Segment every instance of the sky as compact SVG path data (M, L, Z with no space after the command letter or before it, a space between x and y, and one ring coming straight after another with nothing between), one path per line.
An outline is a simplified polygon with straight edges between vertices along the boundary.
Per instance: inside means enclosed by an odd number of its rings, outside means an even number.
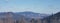
M19 12L30 11L38 13L45 13L50 14L60 12L60 0L0 0L0 12Z

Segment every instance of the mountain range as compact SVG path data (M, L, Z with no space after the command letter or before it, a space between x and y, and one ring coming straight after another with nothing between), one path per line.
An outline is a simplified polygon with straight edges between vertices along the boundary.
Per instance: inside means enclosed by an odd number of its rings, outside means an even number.
M10 13L8 14L12 15L12 18L17 19L19 19L23 17L27 19L31 19L32 18L37 19L38 18L43 19L45 17L49 16L49 14L44 14L32 12L15 12L17 13L9 12L0 12L0 18L5 18L6 16L6 14Z

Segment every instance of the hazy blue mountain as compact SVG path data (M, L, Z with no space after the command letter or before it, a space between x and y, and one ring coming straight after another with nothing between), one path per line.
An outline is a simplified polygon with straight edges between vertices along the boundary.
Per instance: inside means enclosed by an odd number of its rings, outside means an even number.
M31 12L18 12L17 14L21 15L25 15L26 18L32 18L33 17L38 18L38 17L42 18L50 15L48 14L43 14Z
M39 17L40 18L42 19L43 18L47 16L49 16L49 14L44 14L32 12L20 12L12 13L14 12L9 12L12 16L14 19L18 19L23 17L28 19L35 18L35 19ZM5 14L8 14L8 12L0 12L0 18L3 17L5 17Z

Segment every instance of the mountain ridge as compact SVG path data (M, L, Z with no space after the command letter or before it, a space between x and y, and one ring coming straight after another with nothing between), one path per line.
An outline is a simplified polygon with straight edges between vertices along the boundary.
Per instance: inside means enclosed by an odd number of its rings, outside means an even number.
M1 12L0 15L0 17L7 13L11 13L11 16L12 14L14 18L17 19L23 16L26 18L36 18L34 19L38 18L42 18L50 15L46 14L44 14L32 12L19 12L15 13L11 12Z

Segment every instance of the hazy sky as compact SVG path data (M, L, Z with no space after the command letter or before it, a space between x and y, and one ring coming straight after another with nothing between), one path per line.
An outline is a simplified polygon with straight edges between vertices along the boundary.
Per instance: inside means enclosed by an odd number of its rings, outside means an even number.
M49 14L59 12L60 10L60 0L0 0L0 12L10 12L8 11L13 12L17 12L30 11L40 13L45 13Z

